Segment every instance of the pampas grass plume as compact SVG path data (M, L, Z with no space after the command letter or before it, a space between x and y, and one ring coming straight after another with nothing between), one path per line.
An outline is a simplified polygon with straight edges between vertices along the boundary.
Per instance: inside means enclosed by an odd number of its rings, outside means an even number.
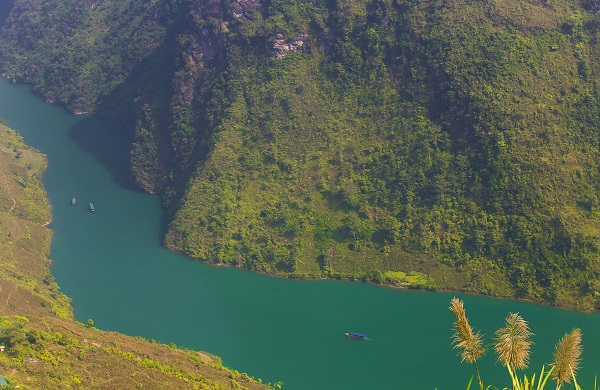
M469 324L466 315L463 302L455 297L451 301L450 310L455 314L456 318L454 325L454 331L453 340L454 348L460 350L460 356L462 357L462 361L466 361L470 363L476 363L479 358L484 355L485 351L482 345L483 343L482 337L479 332L474 333L472 328Z
M553 378L557 383L559 389L563 382L570 383L571 378L574 377L578 367L582 350L581 344L582 334L580 328L575 328L569 333L565 334L556 346L554 356L554 360L552 364L553 368Z
M527 368L529 361L530 349L532 342L529 340L532 335L527 323L518 313L509 313L506 319L506 325L496 331L496 336L494 348L498 356L498 361L505 365L509 364L512 369L517 369L521 370Z

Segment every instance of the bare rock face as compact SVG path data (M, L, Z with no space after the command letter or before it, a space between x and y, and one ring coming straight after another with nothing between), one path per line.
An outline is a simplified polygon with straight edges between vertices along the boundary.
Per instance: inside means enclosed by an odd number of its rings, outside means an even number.
M299 33L296 38L292 40L288 40L283 34L276 34L275 40L273 44L273 48L275 52L275 58L279 59L284 58L287 54L291 52L295 52L301 49L304 45L308 37L307 33Z
M250 12L256 8L260 6L260 2L257 0L237 0L231 4L232 15L236 18L247 17Z
M87 9L94 9L104 1L102 0L97 0L93 2L87 7L85 8Z

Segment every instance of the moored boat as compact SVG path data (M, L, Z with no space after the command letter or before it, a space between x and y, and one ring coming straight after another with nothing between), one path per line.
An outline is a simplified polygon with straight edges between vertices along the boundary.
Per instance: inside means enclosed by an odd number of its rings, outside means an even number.
M368 337L365 334L353 332L349 332L344 334L348 337L364 340Z
M90 202L89 205L90 211L94 212L95 211L95 207L94 207L93 203Z
M72 198L71 204L74 205L76 204L76 198Z

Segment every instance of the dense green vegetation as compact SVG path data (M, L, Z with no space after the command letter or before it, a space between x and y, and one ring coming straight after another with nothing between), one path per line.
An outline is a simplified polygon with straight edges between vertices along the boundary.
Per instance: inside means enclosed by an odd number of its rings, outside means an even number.
M156 343L111 332L95 330L91 319L86 326L73 321L69 299L60 292L49 271L49 261L46 257L49 248L50 230L44 226L50 215L40 177L46 163L44 156L23 144L17 133L0 122L0 346L0 375L8 381L10 389L63 389L80 388L97 389L101 388L222 389L261 389L270 388L245 375L223 367L219 358L211 355Z
M17 0L0 40L3 72L15 80L33 83L37 92L76 111L94 111L129 121L136 134L132 150L132 171L140 187L163 194L172 217L165 245L199 259L293 277L333 277L420 288L464 290L499 296L512 296L583 310L596 309L600 304L598 129L600 111L598 91L599 19L596 2L501 0L483 2L432 0L274 1L179 0L143 2L125 1Z

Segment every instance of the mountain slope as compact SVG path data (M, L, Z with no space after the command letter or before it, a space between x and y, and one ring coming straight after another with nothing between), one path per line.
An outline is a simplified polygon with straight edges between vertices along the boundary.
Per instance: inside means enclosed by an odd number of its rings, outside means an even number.
M94 111L128 120L135 132L131 169L140 187L162 194L173 216L165 245L199 259L295 277L336 277L423 288L459 289L493 295L522 297L566 307L591 310L599 305L598 132L598 16L595 2L498 0L483 2L429 0L421 1L154 1L141 5L126 1L17 0L0 43L4 73L18 81L30 82L49 100L57 99L75 111ZM44 16L43 7L56 10L52 17Z

